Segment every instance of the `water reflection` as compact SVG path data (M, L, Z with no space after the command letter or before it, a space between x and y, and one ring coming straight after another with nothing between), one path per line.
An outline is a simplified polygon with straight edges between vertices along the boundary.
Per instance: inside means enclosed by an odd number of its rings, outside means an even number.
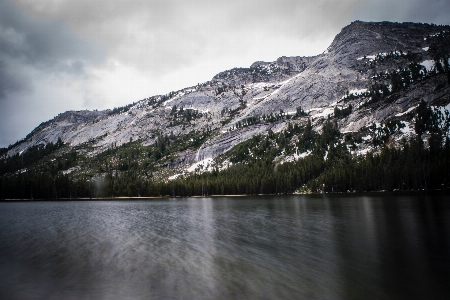
M356 196L316 195L310 196L219 198L196 198L158 201L64 202L0 203L0 299L7 299L225 299L236 298L259 299L352 299L444 298L450 291L447 285L450 273L450 202L446 197L374 196Z

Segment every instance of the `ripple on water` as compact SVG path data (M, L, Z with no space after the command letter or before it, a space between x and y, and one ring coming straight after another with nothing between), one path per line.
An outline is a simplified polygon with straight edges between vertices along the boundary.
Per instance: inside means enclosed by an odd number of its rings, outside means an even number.
M445 280L449 278L450 205L446 197L394 196L387 197L371 196L358 197L330 196L280 196L276 197L255 197L137 201L38 202L0 203L0 298L5 299L222 299L238 298L257 299L397 299L407 295L413 298L433 297L440 298L450 293Z

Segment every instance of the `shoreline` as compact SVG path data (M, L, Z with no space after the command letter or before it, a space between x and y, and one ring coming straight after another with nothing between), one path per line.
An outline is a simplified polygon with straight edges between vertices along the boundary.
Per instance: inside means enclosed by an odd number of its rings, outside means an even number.
M0 202L21 202L44 201L112 201L119 200L117 201L126 200L163 200L195 198L211 198L234 197L253 197L276 196L296 196L309 195L313 196L324 195L343 195L354 196L364 194L384 194L388 195L414 194L433 195L437 194L450 196L450 190L431 190L427 191L421 190L415 190L413 191L376 191L360 192L344 193L346 192L338 193L339 192L331 193L289 194L233 194L221 195L189 196L151 196L129 197L94 197L90 198L86 197L78 198L69 198L47 199L0 199Z

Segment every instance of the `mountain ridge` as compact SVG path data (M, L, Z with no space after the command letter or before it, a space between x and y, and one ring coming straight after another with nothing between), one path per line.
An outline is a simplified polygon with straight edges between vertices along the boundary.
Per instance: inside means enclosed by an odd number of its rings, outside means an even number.
M137 141L147 147L157 145L159 137L169 135L174 137L201 136L201 145L189 146L165 157L167 162L158 165L182 171L176 174L170 170L160 178L164 179L180 174L192 173L196 166L213 164L216 158L256 135L283 131L291 124L302 127L310 120L315 131L322 132L325 121L332 120L341 132L358 135L369 135L372 142L389 122L397 124L398 128L387 136L385 143L394 147L399 144L402 137L409 138L415 136L414 127L415 110L422 100L430 106L446 111L450 102L449 56L450 52L449 39L450 27L416 23L369 22L355 21L345 27L338 33L329 47L320 55L309 57L280 57L272 62L257 61L247 68L235 68L218 73L210 81L163 95L149 97L123 107L101 111L67 111L40 125L23 140L4 151L4 159L21 153L32 147L60 141L72 147L79 147L79 152L92 158L111 148ZM353 152L360 155L375 150L371 141L358 143ZM278 161L287 161L301 157L297 155L286 157L281 156Z

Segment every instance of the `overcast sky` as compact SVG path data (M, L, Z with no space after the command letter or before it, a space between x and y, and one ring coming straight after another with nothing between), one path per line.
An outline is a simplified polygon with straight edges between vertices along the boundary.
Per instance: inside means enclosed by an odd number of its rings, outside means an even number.
M210 80L218 72L235 67L249 67L255 60L273 61L282 56L312 56L323 52L342 28L355 20L372 21L409 21L440 24L450 24L450 0L241 0L237 1L146 0L0 0L0 147L5 147L24 137L39 124L66 110L103 109L118 107L153 95L162 94Z

